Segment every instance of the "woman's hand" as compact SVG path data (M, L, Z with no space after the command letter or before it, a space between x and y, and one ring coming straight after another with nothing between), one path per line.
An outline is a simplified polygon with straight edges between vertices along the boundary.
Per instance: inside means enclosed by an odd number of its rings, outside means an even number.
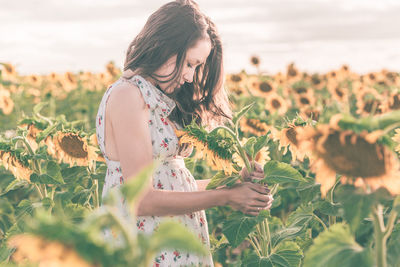
M266 210L270 209L272 205L273 199L272 195L269 194L269 190L262 185L249 182L245 182L243 183L235 184L233 187L229 188L228 200L228 204L234 209L250 215L257 216L261 210Z
M257 162L254 161L251 163L254 167L253 173L252 171L250 174L245 166L240 172L240 174L242 178L245 182L256 182L261 181L264 177L264 173L262 165Z

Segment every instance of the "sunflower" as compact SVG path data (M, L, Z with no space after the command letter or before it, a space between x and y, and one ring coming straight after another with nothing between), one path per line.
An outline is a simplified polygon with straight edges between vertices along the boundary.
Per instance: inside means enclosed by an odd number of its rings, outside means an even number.
M0 63L3 67L1 71L1 76L3 80L15 81L16 77L17 77L17 73L15 68L12 64L8 63Z
M393 92L388 95L390 96L385 97L380 107L381 107L383 113L388 112L394 110L399 110L400 108L400 92Z
M280 115L284 115L288 109L288 105L284 98L275 93L271 93L266 99L266 103L265 108L272 114L276 113Z
M0 108L5 115L9 115L13 110L14 106L14 103L10 96L10 92L9 91L4 89L0 89Z
M31 85L35 87L37 87L41 86L41 85L43 81L42 77L37 75L32 74L27 77L26 78L26 82L27 82Z
M298 108L301 109L307 109L305 108L313 107L315 104L316 100L312 92L310 91L307 92L309 93L305 93L298 95L295 96L296 103Z
M88 144L87 141L76 133L68 132L66 133L59 131L51 138L50 136L46 138L45 142L47 146L47 152L59 161L72 165L76 164L78 166L87 166L91 167L93 163L97 158L96 148L93 146Z
M30 123L32 124L28 124L27 127L28 132L26 138L29 144L33 151L36 151L38 147L38 145L36 141L36 138L39 132L40 134L41 130L37 128L34 124Z
M374 88L366 88L357 95L356 94L357 101L356 103L357 109L356 113L362 115L368 115L381 114L382 112L382 107L381 109L382 102L382 98L377 92Z
M309 108L301 109L299 114L302 118L309 119L316 121L318 121L321 115L321 111L320 108L316 107L307 107Z
M264 80L260 80L260 78L258 77L250 77L247 82L249 91L253 94L260 97L264 97L268 96L271 92L276 92L276 87L272 81Z
M307 153L313 153L312 157L311 170L316 173L316 181L321 184L321 193L324 198L329 189L334 185L336 178L336 173L342 175L341 183L351 183L357 186L363 186L366 191L369 191L368 187L373 190L384 187L392 194L400 194L399 166L397 156L385 146L377 143L376 142L382 132L378 131L369 133L365 131L358 133L348 130L341 130L337 125L339 118L335 116L331 118L330 125L318 125L316 128L309 126L298 132L300 148Z
M334 100L335 100L340 103L347 103L349 98L349 89L343 86L342 86L337 82L331 82L327 84L327 88Z
M65 72L64 77L64 78L59 80L59 82L62 88L67 92L69 92L77 88L78 87L78 83L76 78L74 74L70 72Z
M238 95L246 95L248 94L246 89L247 78L245 73L243 72L241 72L237 74L232 74L226 75L225 80L225 87L226 85L228 91L234 93Z
M17 248L11 257L13 261L20 264L28 262L37 263L41 266L53 266L66 267L70 266L85 267L95 266L86 261L79 255L75 249L60 242L47 240L35 235L29 234L20 234L14 236L9 239L8 244L11 247Z
M266 123L254 118L242 118L239 123L240 123L240 127L243 132L248 132L257 136L259 136L266 135L271 128L272 127L266 124Z
M296 67L294 63L290 63L287 67L286 76L287 80L292 82L294 81L298 81L302 79L302 75L301 73Z
M196 148L195 158L201 158L206 160L208 165L214 170L224 170L225 174L231 174L234 169L231 161L233 153L232 143L227 140L231 139L221 139L214 136L210 135L204 130L200 128L188 126L190 127L183 130L174 130L179 140L179 145L189 144Z
M30 168L29 170L28 162L20 160L17 156L12 154L11 152L1 151L0 152L0 160L5 168L6 169L10 171L14 176L16 179L30 181L30 177L33 172Z
M272 132L272 137L274 141L279 141L279 145L278 149L284 148L283 153L284 154L286 154L288 148L291 153L292 157L292 160L296 160L303 161L306 155L305 151L299 149L299 143L297 135L297 130L302 127L300 126L296 126L293 122L291 123L290 123L280 131L274 128Z
M114 63L114 62L110 61L112 62L110 62L106 65L106 69L109 74L113 77L117 76L121 74L119 68L116 67Z

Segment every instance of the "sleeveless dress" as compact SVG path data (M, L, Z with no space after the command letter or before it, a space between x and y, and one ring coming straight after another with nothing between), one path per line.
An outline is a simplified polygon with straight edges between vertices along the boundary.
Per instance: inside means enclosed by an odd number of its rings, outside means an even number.
M122 77L109 87L106 91L101 101L96 118L96 132L100 149L106 161L107 169L102 196L103 199L110 189L123 184L124 180L121 170L120 162L111 160L105 155L105 115L106 105L109 97L116 85L126 82L134 84L138 87L149 110L149 114L148 123L151 134L153 159L158 159L160 163L158 167L155 171L152 178L152 184L155 189L164 190L188 192L197 191L197 185L195 180L189 170L185 167L184 156L189 156L179 152L178 140L170 121L166 118L175 107L175 102L152 84L139 75L136 75L128 79ZM199 256L195 254L176 250L167 250L158 252L152 266L160 267L163 266L213 266L211 254L204 256ZM177 216L167 216L181 223L191 230L208 248L209 242L208 226L204 210ZM135 230L150 234L155 231L163 216L137 216L136 225L131 225L137 229ZM130 217L128 209L123 212ZM132 153L140 153L138 150Z

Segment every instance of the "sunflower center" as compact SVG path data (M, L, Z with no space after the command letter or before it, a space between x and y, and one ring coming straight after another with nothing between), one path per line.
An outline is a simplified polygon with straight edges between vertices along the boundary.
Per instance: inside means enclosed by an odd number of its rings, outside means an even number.
M300 94L305 93L307 92L307 88L303 87L297 87L299 88L295 88L296 93Z
M281 106L281 104L279 100L275 99L273 99L271 103L272 103L272 107L275 109L279 109Z
M298 142L297 139L297 135L296 131L294 127L290 127L286 132L286 136L289 140L290 142L296 146L297 146Z
M262 92L270 92L272 89L272 87L269 83L264 81L265 82L261 82L259 86L259 87Z
M242 79L239 75L233 74L231 77L231 81L236 82L240 82Z
M246 124L250 127L254 129L259 132L264 132L266 129L266 127L262 127L265 125L259 121L255 119L248 119Z
M314 85L319 85L321 82L321 78L320 80L319 76L314 74L313 76L312 74L311 80Z
M340 89L342 88L336 87L335 90L336 95L340 97L341 99L344 95L344 92Z
M62 138L60 142L60 146L63 150L66 153L71 156L75 158L83 158L87 157L88 153L84 149L84 142L78 136L74 135L67 135L63 137Z
M323 146L326 152L322 152L321 155L329 167L341 174L351 177L361 177L365 178L384 175L386 171L385 164L386 159L383 146L368 143L365 139L358 135L355 140L351 141L354 135L347 135L344 140L344 145L340 140L340 131L336 131L329 134Z
M375 110L375 113L381 113L381 109L379 107L379 101L372 99L368 100L366 100L364 104L363 109L365 112L370 113L374 110Z
M300 100L301 103L305 105L309 105L310 104L310 100L309 99L305 97L301 97Z

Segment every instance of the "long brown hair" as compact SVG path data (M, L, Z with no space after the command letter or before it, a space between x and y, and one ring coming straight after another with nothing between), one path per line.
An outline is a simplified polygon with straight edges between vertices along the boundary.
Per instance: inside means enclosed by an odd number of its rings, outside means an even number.
M181 75L182 67L184 63L187 50L193 46L199 39L209 38L213 45L204 65L196 68L192 83L185 83L179 90L175 89L172 93L167 95L175 100L176 108L171 112L169 119L183 126L190 123L194 119L199 123L205 124L214 121L221 121L225 118L229 119L231 115L226 94L223 88L223 56L222 43L214 23L201 12L197 3L191 0L179 0L163 5L149 17L144 27L131 43L128 49L124 66L124 70L131 70L144 76L150 77L159 83L168 82L178 79ZM176 55L176 64L170 79L162 81L159 79L171 76L160 76L153 73L169 59Z

